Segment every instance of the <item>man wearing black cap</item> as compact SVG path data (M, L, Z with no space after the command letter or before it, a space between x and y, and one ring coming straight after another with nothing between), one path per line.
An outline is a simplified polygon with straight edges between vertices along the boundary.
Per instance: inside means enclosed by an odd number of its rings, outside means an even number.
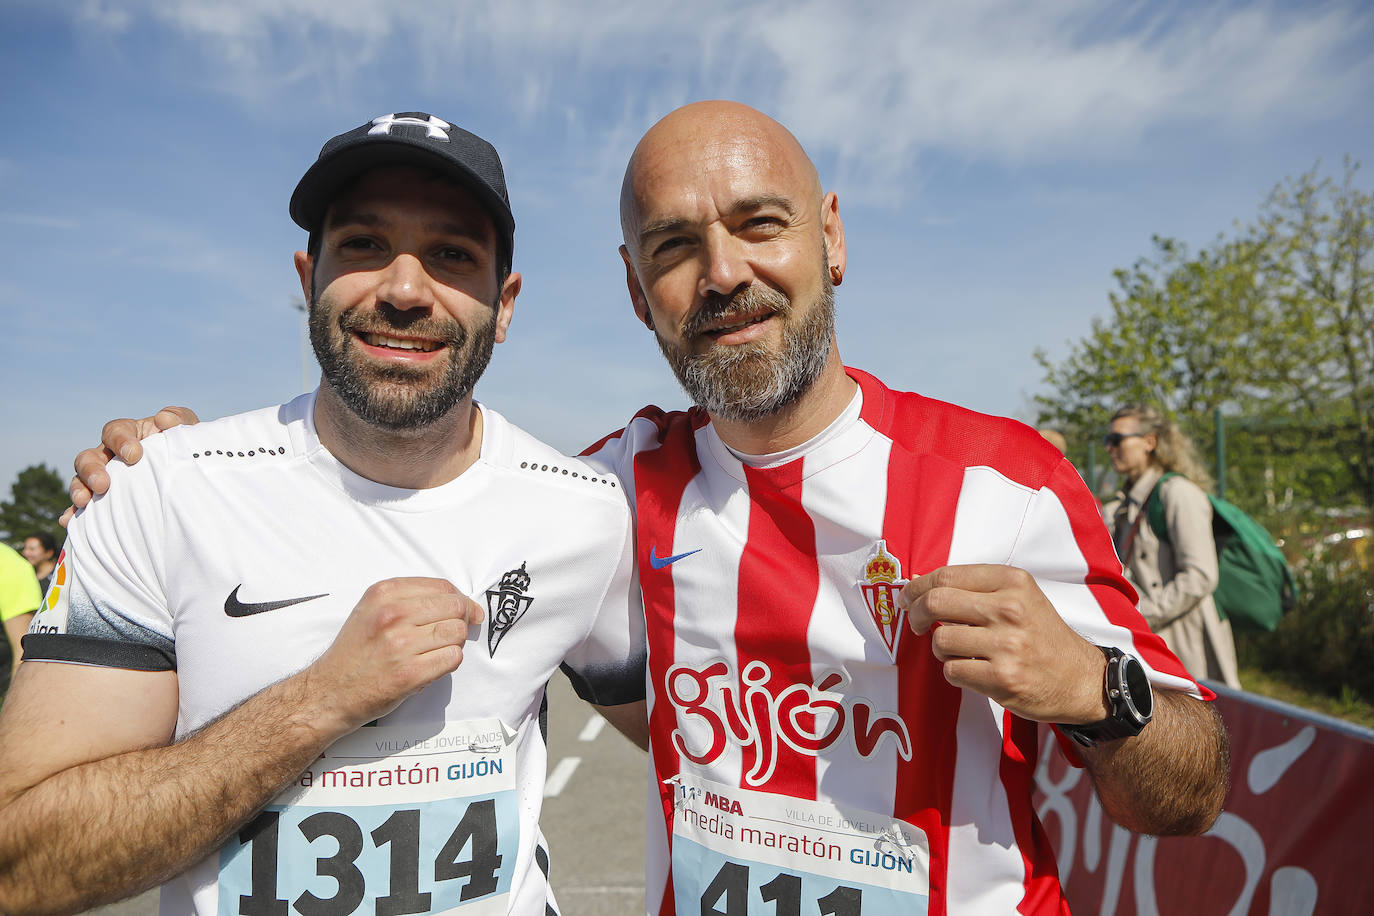
M487 142L426 113L388 114L328 142L291 197L291 216L311 237L295 258L323 376L319 389L290 403L172 432L148 444L144 461L110 468L119 485L73 520L55 594L25 639L26 658L0 718L0 912L73 911L163 884L162 913L288 913L556 912L538 820L546 758L539 721L545 682L561 664L580 693L621 725L644 721L642 615L633 598L630 517L618 484L531 438L471 396L495 344L504 340L521 280L510 270L514 227L498 155Z

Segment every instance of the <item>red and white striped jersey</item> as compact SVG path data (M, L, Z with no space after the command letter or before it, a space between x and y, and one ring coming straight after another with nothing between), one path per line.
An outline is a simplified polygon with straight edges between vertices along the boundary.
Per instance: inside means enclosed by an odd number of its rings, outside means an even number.
M583 456L620 476L636 510L636 555L646 614L652 764L647 875L651 913L817 912L845 916L861 913L1057 913L1066 911L1051 847L1030 803L1038 729L982 695L950 686L925 637L914 636L892 598L903 580L947 564L996 563L1028 569L1070 627L1093 643L1120 647L1142 658L1156 687L1201 692L1139 615L1095 501L1072 465L1028 427L887 387L869 374L850 369L861 395L828 430L788 454L744 461L723 444L705 412L646 409Z

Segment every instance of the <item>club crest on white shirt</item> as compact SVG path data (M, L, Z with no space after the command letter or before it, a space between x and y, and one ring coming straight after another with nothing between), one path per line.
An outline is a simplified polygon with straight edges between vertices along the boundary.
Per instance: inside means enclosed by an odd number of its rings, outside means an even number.
M884 539L879 539L869 557L864 564L861 577L856 583L890 657L895 661L898 645L905 627L906 613L897 603L897 593L910 581L902 577L901 563L897 558L887 553Z
M511 628L527 611L534 599L526 593L532 580L526 569L526 562L522 562L521 566L505 573L497 586L486 591L488 610L488 643L490 655L494 657L497 648Z

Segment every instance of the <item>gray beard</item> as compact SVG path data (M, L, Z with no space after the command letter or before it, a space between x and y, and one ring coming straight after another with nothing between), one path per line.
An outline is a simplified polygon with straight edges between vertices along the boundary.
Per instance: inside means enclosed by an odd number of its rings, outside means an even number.
M426 428L446 415L473 390L489 362L495 341L495 309L487 322L470 335L456 322L435 322L427 316L408 320L407 313L384 305L368 316L357 315L352 309L341 312L333 324L319 302L329 294L323 292L312 304L308 320L311 343L327 383L353 413L369 424L392 432ZM437 383L426 383L433 370L400 366L381 368L371 366L346 351L346 340L356 331L387 333L419 332L442 339L448 348L448 361Z
M824 275L823 290L817 303L800 323L785 324L781 349L775 353L762 343L715 347L701 354L688 353L655 334L660 349L687 395L714 418L736 422L751 422L770 417L797 401L819 377L829 357L834 330L834 291L828 277ZM793 304L781 293L766 287L752 286L733 296L707 303L683 331L689 340L707 323L734 313L745 314L765 305L785 318L793 316Z

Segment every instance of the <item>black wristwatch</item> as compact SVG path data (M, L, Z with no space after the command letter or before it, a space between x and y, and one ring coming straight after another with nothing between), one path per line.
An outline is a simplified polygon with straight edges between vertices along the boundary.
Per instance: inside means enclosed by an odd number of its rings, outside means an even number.
M1110 712L1107 718L1094 723L1074 725L1058 724L1059 730L1083 747L1095 747L1100 742L1138 735L1153 716L1153 694L1145 669L1139 659L1116 648L1098 646L1107 659L1105 678L1105 696Z

